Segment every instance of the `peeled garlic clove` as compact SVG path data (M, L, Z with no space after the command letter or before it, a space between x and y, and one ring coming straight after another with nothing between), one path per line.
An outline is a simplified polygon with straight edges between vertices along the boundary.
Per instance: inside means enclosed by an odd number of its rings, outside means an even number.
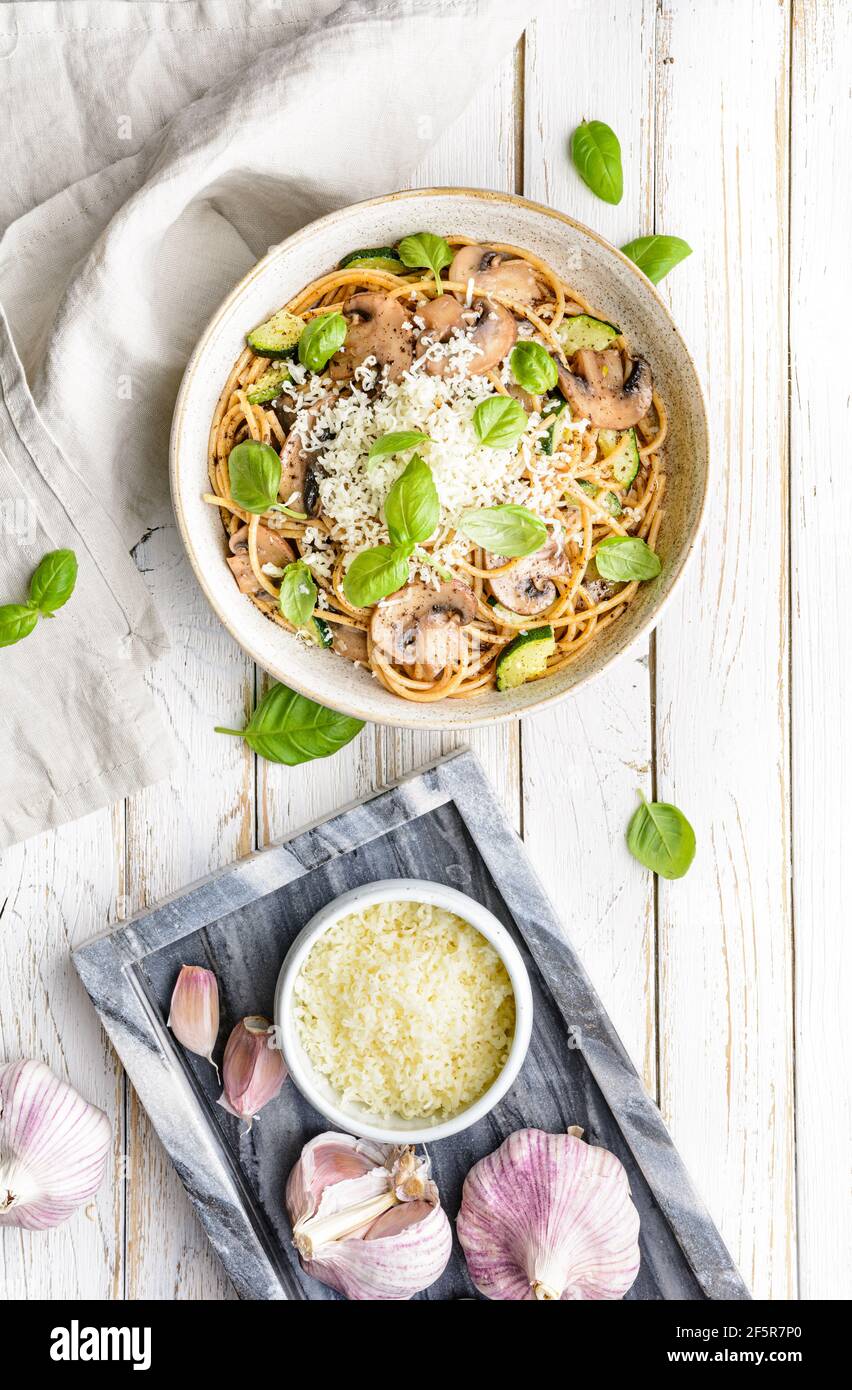
M249 1016L238 1023L232 1031L225 1049L222 1066L223 1092L218 1103L230 1113L248 1121L249 1129L255 1115L279 1093L288 1073L281 1051L275 1046L269 1021L261 1016Z
M103 1180L110 1148L111 1134L106 1114L90 1104L39 1061L25 1060L0 1066L0 1224L38 1230L58 1226L95 1193Z
M531 1129L514 1132L498 1149L475 1165L465 1181L457 1230L474 1285L490 1300L592 1300L621 1299L634 1282L639 1268L639 1215L631 1199L626 1171L617 1156L604 1149L588 1145L573 1132L561 1136Z
M287 1205L302 1266L306 1272L354 1300L406 1300L438 1279L450 1257L452 1238L449 1223L440 1203L436 1186L429 1178L428 1159L417 1157L411 1148L400 1149L360 1140L332 1132L317 1137L306 1146L287 1183Z
M167 1024L184 1047L211 1062L218 1074L218 1069L212 1058L212 1052L218 1035L219 1025L219 997L217 980L212 971L202 967L183 965L172 995L170 1012Z

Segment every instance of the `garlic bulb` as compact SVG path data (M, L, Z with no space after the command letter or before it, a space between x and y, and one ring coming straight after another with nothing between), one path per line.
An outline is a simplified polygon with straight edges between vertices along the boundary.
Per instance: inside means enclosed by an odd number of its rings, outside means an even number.
M232 1031L225 1049L222 1066L223 1092L218 1103L231 1114L248 1121L249 1129L255 1115L279 1093L288 1073L282 1053L274 1044L269 1021L261 1016L250 1016L240 1021Z
M110 1124L104 1112L86 1102L74 1089L54 1075L46 1065L36 1061L24 1060L0 1066L0 1224L40 1231L61 1224L99 1188L104 1176L111 1140Z
M412 1147L395 1148L337 1133L324 1133L307 1143L287 1182L286 1205L293 1225L294 1243L305 1271L353 1300L407 1300L433 1283L443 1271L451 1254L452 1234L434 1182L430 1180L428 1159L416 1156Z
M213 972L203 967L183 965L172 995L168 1025L185 1048L211 1062L218 1074L218 1068L211 1057L217 1039L219 1027L219 997L217 980Z
M585 1143L576 1127L563 1136L527 1128L510 1135L497 1150L476 1164L465 1180L457 1230L474 1285L490 1300L601 1300L622 1298L634 1282L639 1268L639 1216L630 1196L626 1171L614 1153Z

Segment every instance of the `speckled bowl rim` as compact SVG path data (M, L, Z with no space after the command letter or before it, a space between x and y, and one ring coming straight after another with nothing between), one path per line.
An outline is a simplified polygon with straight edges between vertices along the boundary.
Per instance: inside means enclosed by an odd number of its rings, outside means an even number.
M428 705L428 714L416 719L406 716L406 701L399 697L400 717L384 716L360 706L356 692L352 700L331 700L325 695L322 702L364 722L402 728L458 730L496 725L533 714L564 700L597 679L655 628L678 590L704 528L708 504L711 462L706 400L698 369L669 309L656 288L629 258L601 235L569 215L522 196L493 190L450 186L437 186L398 191L359 201L314 220L271 248L231 290L207 323L186 366L175 405L170 438L170 482L173 506L183 544L199 585L223 626L252 661L308 698L317 698L309 684L271 668L268 659L261 656L222 612L194 550L191 532L181 501L179 443L193 379L221 320L272 261L348 217L354 210L380 206L397 201L437 197L457 197L524 208L557 221L590 238L623 265L636 280L641 293L654 299L665 317L692 372L707 465L703 473L702 494L690 538L684 542L679 561L670 576L667 592L650 608L646 617L595 669L586 672L565 687L547 693L522 709L510 709L477 716L473 700L469 717L458 708L466 702L453 700L454 719L442 719L440 703Z

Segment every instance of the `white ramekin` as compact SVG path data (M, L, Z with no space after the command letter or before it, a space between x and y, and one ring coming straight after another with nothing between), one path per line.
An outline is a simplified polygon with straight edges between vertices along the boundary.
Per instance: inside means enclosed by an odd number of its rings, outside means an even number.
M533 1008L530 980L520 954L508 932L490 911L460 891L430 881L414 879L392 879L375 882L352 890L333 900L307 923L293 943L282 966L276 988L274 1012L283 1051L292 1080L311 1105L339 1130L386 1143L432 1142L467 1128L487 1114L507 1092L522 1066L530 1042ZM325 1078L316 1071L301 1045L293 1011L294 986L303 964L318 937L349 913L388 901L411 901L439 906L469 922L492 944L504 963L514 990L516 1011L515 1033L506 1063L487 1091L467 1108L448 1119L439 1122L378 1119L359 1107L344 1104Z

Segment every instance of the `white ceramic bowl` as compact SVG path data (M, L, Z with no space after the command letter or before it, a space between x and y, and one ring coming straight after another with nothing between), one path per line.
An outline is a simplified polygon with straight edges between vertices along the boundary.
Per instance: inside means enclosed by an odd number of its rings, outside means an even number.
M171 436L171 475L173 502L184 543L202 589L229 632L256 662L281 681L321 703L368 721L402 726L459 729L497 722L547 706L598 674L654 625L680 578L699 531L707 489L709 452L705 407L696 368L658 292L631 262L594 232L558 212L516 196L471 189L426 189L398 193L353 205L310 224L272 250L238 284L211 319L189 361L177 401ZM634 348L648 358L659 390L669 409L670 428L665 450L667 476L666 515L658 546L663 564L661 577L644 586L624 616L604 630L569 666L551 676L507 692L492 691L475 699L416 705L386 691L372 675L333 653L308 646L267 619L238 589L227 566L219 511L200 500L207 489L206 461L209 427L220 391L244 343L244 334L314 278L330 270L351 249L392 243L419 229L520 245L545 258L607 318L621 324Z
M436 1141L469 1127L492 1109L511 1086L521 1068L529 1046L534 1011L528 975L519 952L506 929L488 909L461 892L430 881L414 879L393 879L375 882L350 891L332 901L306 924L287 954L277 982L274 1009L281 1045L292 1079L305 1098L339 1130L381 1142L411 1144ZM514 990L516 1011L515 1033L506 1063L487 1091L463 1111L441 1122L378 1119L358 1106L344 1104L325 1078L316 1071L301 1045L293 1012L294 986L305 960L319 937L349 912L389 901L411 901L439 906L469 922L492 944L504 963Z

